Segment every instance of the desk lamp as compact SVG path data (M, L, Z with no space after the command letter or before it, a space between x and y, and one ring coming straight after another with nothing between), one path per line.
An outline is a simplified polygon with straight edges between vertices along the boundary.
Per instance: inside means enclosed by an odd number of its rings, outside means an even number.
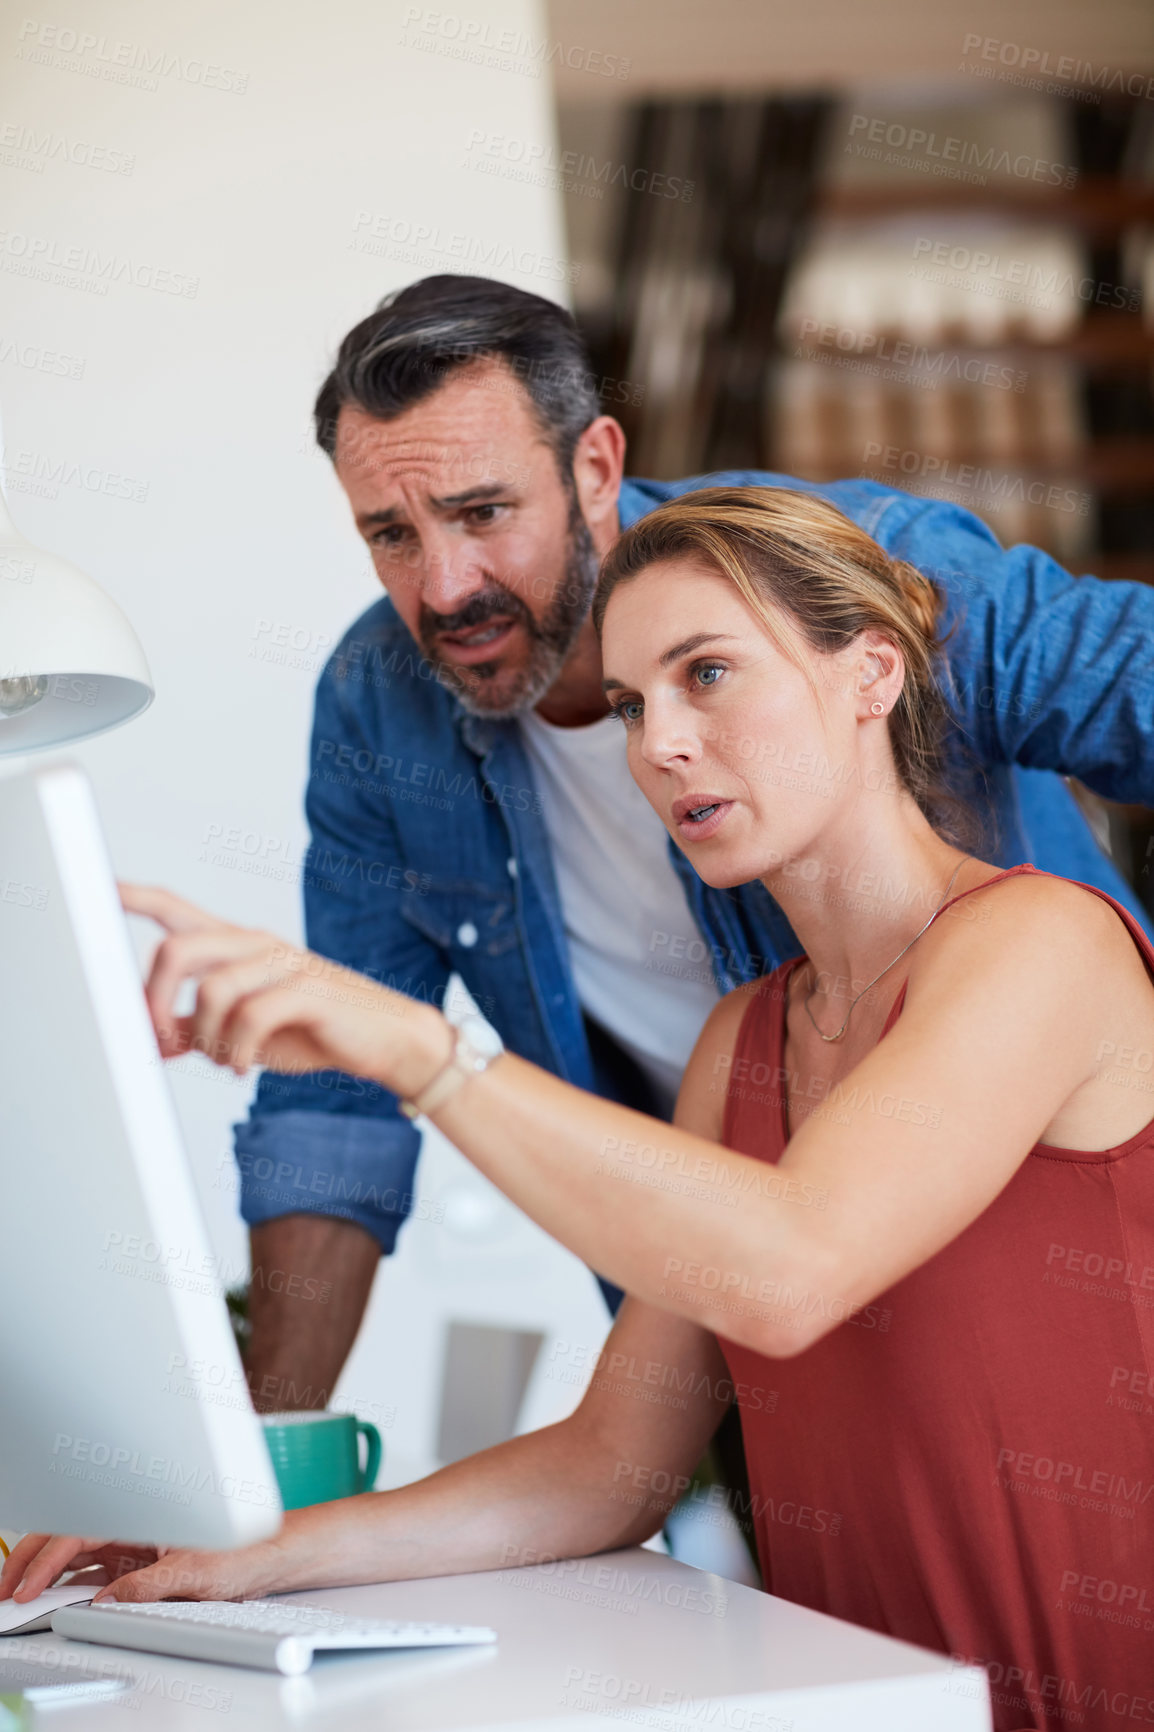
M81 739L110 729L138 714L153 700L154 687L143 649L125 615L96 582L69 562L28 542L13 525L0 491L0 755L20 754Z

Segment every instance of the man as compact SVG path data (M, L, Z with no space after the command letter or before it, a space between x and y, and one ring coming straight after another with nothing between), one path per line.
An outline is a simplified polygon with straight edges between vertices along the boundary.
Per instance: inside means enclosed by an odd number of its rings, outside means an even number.
M968 512L860 480L821 486L751 472L669 483L623 481L624 434L600 409L574 323L554 304L484 278L437 277L397 293L348 335L316 402L316 424L387 593L353 625L319 680L306 807L312 834L305 876L306 935L312 948L404 991L439 1002L455 970L510 1048L575 1083L667 1117L695 1036L717 995L798 951L785 917L759 884L720 893L701 884L634 785L601 689L600 655L588 610L599 560L622 528L672 494L717 481L794 487L826 496L888 549L939 581L950 626L948 690L957 724L948 746L958 788L994 820L984 854L1004 865L1025 862L1106 888L1147 923L1149 919L1096 845L1061 775L1073 774L1107 797L1154 804L1151 697L1154 686L1154 591L1072 577L1034 548L1003 550ZM303 1078L262 1077L249 1120L236 1128L242 1211L252 1233L250 1380L258 1407L324 1406L360 1324L375 1269L412 1205L419 1135L388 1094L359 1080L327 1072ZM765 761L767 779L814 771Z

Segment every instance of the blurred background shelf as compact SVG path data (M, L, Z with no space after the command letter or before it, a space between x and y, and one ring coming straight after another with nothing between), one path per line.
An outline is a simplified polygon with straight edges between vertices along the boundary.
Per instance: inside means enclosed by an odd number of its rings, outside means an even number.
M797 65L772 88L754 91L731 66L728 90L652 92L643 100L580 102L574 85L562 90L559 148L578 169L565 202L579 319L590 337L605 408L623 421L633 473L666 477L759 467L818 482L859 474L975 511L1004 543L1031 542L1077 574L1154 584L1154 103L1141 97L1073 87L1047 94L958 70L919 81L888 76L880 42L838 83L807 84ZM1100 840L1154 908L1148 819L1130 808L1112 807L1081 790ZM1074 28L1069 13L1053 15L1053 35ZM1104 0L1102 27L1117 23L1115 0Z
M823 192L819 205L821 214L836 217L872 218L928 208L941 213L974 213L993 209L1020 218L1073 225L1090 235L1110 236L1136 223L1154 221L1154 187L1126 185L1107 175L1085 175L1071 188L1052 188L1003 182L981 186L940 184L929 197L923 185L915 182L831 187Z
M963 360L995 361L1011 365L1024 365L1039 355L1060 355L1078 362L1086 371L1109 372L1154 365L1154 328L1137 317L1114 313L1090 313L1067 336L1057 340L1031 339L1025 334L985 344L966 342L963 329L945 332L947 351ZM809 346L830 355L841 354L834 335L824 341L819 331L809 334ZM902 339L891 338L891 344Z
M1154 445L1141 439L1121 437L1080 445L1073 457L1022 447L1015 450L1013 471L991 456L989 448L956 446L950 452L947 469L929 471L930 478L947 487L959 471L978 470L993 476L1011 475L1025 480L1058 480L1094 489L1098 494L1142 495L1154 489ZM807 466L810 480L829 481L846 475L844 464L814 459ZM961 484L966 486L973 480L968 474ZM903 474L899 466L895 466L895 476Z

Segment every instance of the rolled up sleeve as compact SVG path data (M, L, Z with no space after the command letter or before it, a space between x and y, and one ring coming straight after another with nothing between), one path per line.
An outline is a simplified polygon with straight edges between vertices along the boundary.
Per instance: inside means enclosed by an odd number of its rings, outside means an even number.
M353 1221L376 1238L384 1255L393 1252L400 1227L412 1210L414 1178L421 1135L408 1120L294 1108L258 1113L234 1127L241 1216L251 1226L291 1213L318 1213Z

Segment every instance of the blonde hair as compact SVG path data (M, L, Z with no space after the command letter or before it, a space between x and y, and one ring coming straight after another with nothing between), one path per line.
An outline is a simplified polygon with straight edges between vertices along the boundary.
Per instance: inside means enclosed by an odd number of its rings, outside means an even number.
M593 602L593 620L599 633L613 589L656 562L695 557L729 578L782 652L803 666L802 644L825 654L838 652L863 631L876 630L900 649L905 667L904 686L887 721L897 775L935 829L951 839L974 834L973 816L943 784L942 743L949 715L937 681L941 597L933 582L910 564L892 558L867 534L827 501L812 494L762 487L714 487L683 493L640 519L618 539L603 562Z

